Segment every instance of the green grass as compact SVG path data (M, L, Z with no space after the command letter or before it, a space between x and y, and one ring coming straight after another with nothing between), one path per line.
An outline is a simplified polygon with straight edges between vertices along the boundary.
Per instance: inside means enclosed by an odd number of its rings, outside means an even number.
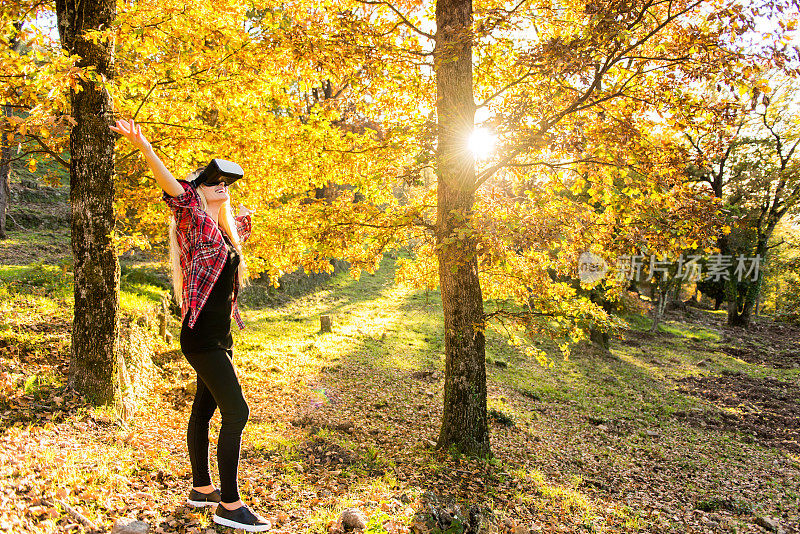
M0 265L0 295L36 296L59 300L71 300L73 291L72 287L73 275L68 264L54 265L37 262L26 265ZM126 266L121 269L120 284L120 306L123 311L131 313L149 313L154 305L159 304L163 295L169 292L169 282L163 267L156 264L145 264L136 266Z
M0 265L0 282L7 293L18 293L50 297L55 299L66 298L71 294L71 273L62 266L51 265L40 263L34 263L27 265Z
M669 321L659 325L661 330L683 338L699 341L710 341L715 342L722 341L719 332L697 325Z

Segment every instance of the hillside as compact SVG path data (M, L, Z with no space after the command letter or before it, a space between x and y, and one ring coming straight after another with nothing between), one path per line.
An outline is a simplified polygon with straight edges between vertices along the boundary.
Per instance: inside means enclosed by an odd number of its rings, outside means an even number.
M580 346L567 361L551 351L552 368L528 360L495 329L488 332L487 365L493 460L476 461L432 449L441 415L444 360L439 294L406 290L393 284L393 260L388 258L377 273L352 280L344 273L296 298L265 299L257 286L244 295L246 329L236 335L235 358L251 410L242 445L241 483L244 499L273 521L275 532L329 532L343 508L357 507L366 515L369 532L460 532L457 522L481 517L487 532L763 532L764 525L797 532L800 491L799 329L762 319L747 338L723 325L723 315L699 309L671 316L659 334L646 333L647 319L630 317L630 328L607 352ZM65 389L70 328L71 292L66 230L13 231L11 239L0 244L0 413L0 476L3 480L0 529L11 532L66 532L81 528L61 502L106 529L120 516L142 518L158 532L214 532L210 515L183 506L191 481L184 437L195 377L175 344L156 344L153 391L129 422L117 421L109 410L92 408ZM133 316L152 312L167 287L163 263L125 264L123 271L123 308ZM318 334L320 313L334 316L334 333ZM212 436L219 425L218 414L212 422Z

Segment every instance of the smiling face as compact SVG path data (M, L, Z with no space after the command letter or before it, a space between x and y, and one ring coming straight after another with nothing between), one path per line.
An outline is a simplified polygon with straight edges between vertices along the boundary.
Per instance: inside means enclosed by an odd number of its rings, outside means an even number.
M204 183L199 186L203 188L203 192L207 203L211 204L219 202L223 202L229 200L229 196L227 188L224 182L219 182L221 183L211 185Z

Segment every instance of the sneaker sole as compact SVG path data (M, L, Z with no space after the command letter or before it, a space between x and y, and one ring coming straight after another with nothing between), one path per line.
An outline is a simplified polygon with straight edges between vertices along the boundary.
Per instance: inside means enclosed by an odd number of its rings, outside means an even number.
M207 501L196 501L187 499L187 504L188 504L192 506L200 508L205 507L210 507L215 506L219 503Z
M240 529L249 532L263 532L271 529L271 524L263 525L250 525L239 523L234 521L219 517L215 515L213 517L213 521L218 524L228 527L236 529Z

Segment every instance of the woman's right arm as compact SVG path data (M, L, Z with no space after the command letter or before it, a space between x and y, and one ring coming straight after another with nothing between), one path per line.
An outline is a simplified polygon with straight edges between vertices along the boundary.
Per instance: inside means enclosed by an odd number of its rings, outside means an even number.
M173 176L154 151L151 145L142 133L140 125L136 125L132 118L130 121L122 120L117 121L116 126L110 126L111 130L120 134L141 151L159 186L171 197L176 197L184 193L184 189Z

